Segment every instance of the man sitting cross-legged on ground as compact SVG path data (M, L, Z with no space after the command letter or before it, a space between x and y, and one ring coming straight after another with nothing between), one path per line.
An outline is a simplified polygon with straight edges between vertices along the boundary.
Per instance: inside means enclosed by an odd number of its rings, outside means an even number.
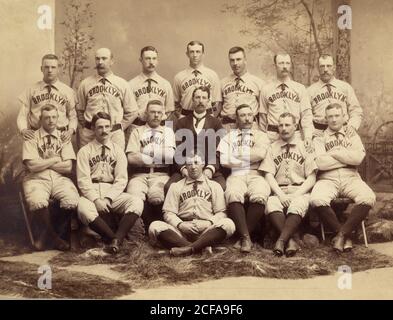
M81 197L78 206L78 215L83 224L89 227L103 237L103 240L111 244L105 249L114 254L119 252L122 241L139 217L139 215L133 211L133 205L132 196L127 193L123 192L128 182L127 169L127 159L122 148L117 144L110 140L111 127L112 128L110 115L103 112L99 112L92 118L92 127L96 138L80 149L77 156L77 175L78 185L83 197ZM117 231L113 232L106 222L102 219L101 215L113 213L122 215Z
M75 209L78 203L79 197L78 191L72 181L63 175L71 174L72 168L72 161L75 160L75 154L71 142L63 143L61 132L56 129L59 115L56 107L47 103L47 105L42 106L40 120L41 128L35 131L32 139L23 141L23 161L29 172L24 178L23 183L24 192L27 204L33 215L37 215L44 226L45 230L34 244L35 250L44 250L46 243L51 243L56 249L63 250L69 250L69 244L62 240L57 234L52 226L49 209L48 209L50 197L60 201L60 206L63 210L70 211L69 214Z
M303 141L295 135L296 127L296 117L290 113L283 113L278 120L278 129L280 138L271 145L264 160L259 169L265 172L265 177L269 184L274 194L269 197L267 204L267 212L272 225L277 229L280 234L273 250L274 254L281 257L285 252L287 256L292 256L298 251L298 245L292 237L297 230L302 218L304 217L309 207L310 191L315 184L317 167L314 160L314 155L307 152Z
M370 188L361 178L357 170L357 166L360 165L365 156L365 149L358 134L353 130L347 130L344 125L345 120L344 116L343 107L339 104L335 103L327 106L325 110L328 127L324 132L322 137L318 137L314 141L316 156L316 161L319 171L318 180L313 189L311 196L311 205L316 208L322 222L333 230L336 234L333 240L333 249L339 253L345 251L350 250L352 246L350 235L367 216L371 208L375 202L375 194ZM349 217L343 225L339 222L335 213L330 206L331 201L339 196L348 197L354 201L355 205Z
M228 218L225 213L225 204L224 193L221 187L218 183L207 178L202 171L204 167L203 157L194 153L186 157L186 167L188 171L187 177L171 185L165 200L163 208L165 222L160 221L156 221L151 224L149 230L149 237L154 244L158 243L167 248L170 248L170 254L174 256L183 256L198 252L207 247L215 245L221 242L226 238L230 237L235 231L235 226L232 220Z

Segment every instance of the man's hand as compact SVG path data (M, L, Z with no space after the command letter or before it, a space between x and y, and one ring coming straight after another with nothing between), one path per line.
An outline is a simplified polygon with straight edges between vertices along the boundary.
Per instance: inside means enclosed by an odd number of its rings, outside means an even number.
M282 205L286 208L288 208L289 207L292 200L292 197L286 194L281 194L283 195L279 195L278 197Z
M213 174L211 170L209 169L205 169L204 168L203 173L207 178L211 180L213 176Z
M314 152L314 148L313 146L312 139L310 138L308 138L304 140L304 145L306 149L307 152L310 153Z
M197 226L191 221L186 221L179 224L178 228L182 233L186 235L193 236L198 235L199 233Z
M71 141L72 136L74 132L73 129L68 129L70 130L66 130L61 133L61 140L64 142L62 143L67 143Z
M110 200L106 198L104 199L96 199L94 202L95 205L97 210L99 214L109 213L111 208Z
M24 140L27 141L25 140L30 140L34 138L34 132L36 131L28 129L23 129L21 132L22 135Z
M357 133L356 129L352 126L351 125L347 125L345 131L346 133L350 138L357 134Z

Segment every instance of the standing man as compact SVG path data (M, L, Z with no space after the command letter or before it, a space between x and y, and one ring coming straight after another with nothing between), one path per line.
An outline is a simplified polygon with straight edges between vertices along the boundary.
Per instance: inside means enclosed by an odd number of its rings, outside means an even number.
M91 123L93 132L96 138L80 149L77 155L77 179L79 188L82 194L78 206L78 215L83 224L90 227L94 231L100 235L109 245L106 249L111 253L115 254L119 252L123 240L140 215L134 211L134 205L130 194L123 192L126 187L128 181L127 170L127 159L122 148L110 139L110 135L112 127L110 114L100 112L93 116ZM119 214L121 217L116 233L110 228L101 216L106 214Z
M95 114L102 111L111 115L112 127L111 139L116 143L124 150L125 144L124 130L135 120L138 114L138 109L137 104L127 82L123 79L113 74L111 69L114 62L113 55L109 49L105 48L96 50L95 59L97 74L84 79L81 83L78 90L78 101L77 110L80 127L79 130L80 148L94 139L95 135L92 129L92 119Z
M162 205L164 201L164 186L167 182L169 178L169 174L170 164L172 164L176 146L175 136L173 130L168 127L160 125L164 114L164 107L161 101L157 100L152 100L147 103L144 119L148 122L143 126L138 127L131 132L126 151L128 162L131 167L132 176L128 184L127 191L132 197L134 207L133 211L142 216L145 199L152 206L150 214L144 215L145 219L145 225L148 226L154 220L161 218L162 209Z
M165 112L163 119L164 120L171 115L174 110L174 101L172 88L169 82L163 78L155 71L158 64L158 52L153 46L147 46L141 49L140 60L143 72L128 82L138 105L139 113L133 124L137 126L143 125L146 123L145 114L147 103L152 100L158 100L163 104Z
M252 248L252 244L250 236L256 230L258 225L263 225L265 216L265 205L270 194L270 187L262 175L258 170L261 162L265 157L270 142L266 134L260 130L252 128L254 115L251 107L244 104L237 107L236 111L237 121L237 130L232 130L224 136L219 145L218 149L222 166L232 169L231 175L227 178L227 187L225 193L226 202L228 207L228 215L235 223L240 239L235 246L240 246L240 250L246 253L250 252ZM248 201L248 208L246 214L245 205L246 198Z
M62 139L66 142L70 141L72 136L76 132L77 124L77 120L75 108L75 94L73 89L58 80L58 57L53 54L45 54L42 59L41 70L43 74L43 80L36 83L19 96L20 109L17 119L17 123L18 129L23 136L24 140L33 139L35 135L34 131L40 128L40 124L41 108L45 105L50 104L55 106L58 111L57 129L61 132Z
M207 107L210 102L210 91L208 87L202 86L194 89L192 94L193 108L194 112L180 119L176 122L175 130L177 138L179 142L176 152L175 161L178 162L186 159L186 152L197 152L202 155L205 165L203 169L203 173L208 179L212 179L221 185L224 191L226 187L225 179L220 170L219 157L216 150L220 140L220 130L223 130L220 120L207 113ZM179 181L187 176L188 172L184 161L175 165L176 171L167 183L164 189L167 191L172 183Z
M313 84L307 89L311 100L311 105L314 119L315 135L322 136L324 131L328 127L325 115L325 110L328 105L336 103L342 106L342 108L344 115L344 120L347 125L346 129L350 135L351 134L358 131L363 117L363 111L353 89L350 84L334 77L335 67L333 57L330 55L324 54L318 59L320 80Z
M316 183L311 194L311 205L316 208L322 222L333 230L336 234L333 240L333 249L339 253L351 249L352 245L350 237L351 234L367 216L371 208L375 203L375 194L370 188L361 178L357 170L357 166L359 166L365 157L365 150L358 133L348 131L344 124L345 120L345 114L341 105L337 103L326 106L326 119L328 126L321 137L314 138L316 157L316 161L319 171L318 181ZM331 201L340 196L347 197L353 200L356 203L344 225L340 223L330 205Z
M73 210L75 210L79 200L79 194L71 179L65 176L71 174L73 162L76 158L71 142L64 142L60 132L57 128L59 116L58 108L52 104L47 104L40 107L40 128L34 132L34 137L24 141L22 157L24 165L27 167L28 173L23 180L23 186L26 202L33 215L36 215L44 226L45 230L34 244L35 250L44 250L48 241L56 249L64 251L70 248L69 244L60 238L53 227L48 207L50 198L60 201L60 207L67 212L70 218Z
M211 101L212 105L208 107L208 112L217 115L217 107L221 100L221 93L220 82L217 73L203 65L204 49L204 45L198 41L191 41L187 46L186 54L189 59L189 67L175 75L174 82L174 95L176 111L184 115L192 114L193 111L192 106L192 94L195 88L201 86L205 86L209 88L211 95Z
M289 54L278 54L274 56L274 62L277 76L276 80L263 88L261 92L260 103L260 128L268 134L270 140L273 142L279 138L278 123L279 116L283 113L288 112L292 114L296 117L296 134L303 139L307 149L311 149L311 144L313 131L312 114L309 98L306 88L301 84L290 79L291 61ZM300 129L302 132L302 137L300 134Z
M221 80L223 102L222 103L222 109L220 110L223 126L228 130L236 127L236 107L242 104L248 104L251 108L255 117L257 116L260 108L259 105L259 101L261 90L263 84L262 80L248 72L247 67L247 61L244 49L240 47L234 47L229 50L229 63L233 73Z
M202 172L204 167L203 157L195 154L191 154L187 156L186 165L188 172L187 177L171 185L163 206L164 217L164 221L156 221L151 224L149 230L149 236L153 243L158 243L169 249L172 256L184 256L199 252L206 247L216 245L232 235L235 230L234 223L225 215L225 205L224 192L218 183L207 178Z
M280 234L273 250L274 254L281 257L284 253L288 256L292 256L299 250L296 241L291 237L296 233L297 229L308 210L310 197L310 192L315 183L317 167L315 163L313 154L307 152L302 141L295 136L296 124L296 120L295 116L289 113L283 113L279 118L279 132L280 138L271 145L264 160L258 170L265 172L265 177L269 184L274 195L270 196L267 203L267 213L272 224Z

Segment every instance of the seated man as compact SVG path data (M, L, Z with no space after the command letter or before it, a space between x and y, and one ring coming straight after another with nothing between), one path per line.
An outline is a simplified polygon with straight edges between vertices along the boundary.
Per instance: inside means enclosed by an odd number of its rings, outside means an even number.
M272 224L280 234L273 250L274 254L281 257L285 252L287 256L292 256L298 251L298 246L292 237L306 213L309 207L310 191L315 184L317 167L314 161L314 156L306 151L303 141L298 138L295 134L296 128L296 118L290 113L283 113L278 120L278 128L280 138L271 145L264 160L259 169L265 173L265 177L269 184L274 194L269 197L267 204L267 213Z
M224 192L219 184L207 178L202 171L204 167L203 157L194 154L187 156L186 165L188 173L187 177L178 182L171 185L165 200L163 208L165 222L160 221L156 221L151 224L149 230L149 237L153 243L158 243L167 248L171 249L170 254L174 256L183 256L198 252L207 247L215 245L219 243L234 233L235 229L234 223L225 215L225 205Z
M237 129L229 132L220 142L218 149L222 166L232 169L231 175L227 178L227 188L225 192L225 196L228 207L228 215L235 223L240 239L235 245L235 247L240 246L241 251L247 253L251 251L252 245L250 236L256 229L259 223L263 227L265 215L265 205L270 193L270 188L261 173L257 170L261 162L265 157L270 142L266 134L258 129L252 128L254 115L250 106L244 104L236 107L236 113ZM244 205L246 197L248 200L248 209L246 214Z
M169 178L169 165L172 163L176 145L174 133L171 128L160 125L162 119L165 111L162 102L157 100L153 100L148 102L145 113L146 124L135 128L131 133L126 150L128 161L132 168L131 170L133 174L128 184L127 191L132 197L135 212L141 215L144 208L144 201L147 200L151 205L151 212L144 216L144 221L147 226L154 220L160 220L162 213L162 204L164 201L164 186Z
M138 218L139 214L134 212L132 198L129 194L123 192L128 182L127 167L127 159L122 148L117 144L110 140L111 127L112 128L110 115L103 112L98 112L92 119L92 127L96 138L80 149L77 155L77 178L79 188L82 194L78 206L78 215L83 224L90 227L94 231L104 238L103 240L110 243L106 250L114 254L118 253L123 240ZM114 233L100 215L115 213L122 215L117 231Z
M365 156L365 149L358 134L353 131L347 130L344 125L344 113L341 105L336 103L328 105L325 110L328 127L324 132L322 137L314 139L316 158L316 163L319 169L318 180L315 185L311 194L311 205L316 208L322 222L333 230L336 234L333 240L333 249L338 253L342 252L346 249L350 250L352 246L350 235L367 216L369 211L376 201L375 195L368 185L362 180L357 170L357 166L360 165ZM330 206L331 201L340 196L350 198L356 203L349 217L343 225L339 222L335 213Z
M34 138L29 140L25 140L23 144L23 161L29 172L24 178L23 183L24 192L27 204L33 215L36 215L44 226L46 230L34 244L35 250L44 250L46 242L51 242L55 248L63 251L70 249L69 244L61 239L56 233L51 222L48 206L50 197L60 201L60 207L67 211L71 211L75 209L78 203L79 197L78 191L72 181L63 175L71 174L72 168L72 161L76 158L71 142L63 143L61 137L61 132L57 130L58 112L55 106L48 104L41 107L40 123L42 127L34 132Z

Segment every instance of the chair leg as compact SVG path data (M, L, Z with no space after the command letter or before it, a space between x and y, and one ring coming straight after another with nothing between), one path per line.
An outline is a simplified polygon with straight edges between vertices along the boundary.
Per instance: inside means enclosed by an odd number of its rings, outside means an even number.
M364 243L366 247L367 249L368 247L368 241L366 231L364 219L361 223L362 230L364 239Z
M321 233L322 239L324 243L325 241L325 235L324 226L322 222L323 221L320 221Z

